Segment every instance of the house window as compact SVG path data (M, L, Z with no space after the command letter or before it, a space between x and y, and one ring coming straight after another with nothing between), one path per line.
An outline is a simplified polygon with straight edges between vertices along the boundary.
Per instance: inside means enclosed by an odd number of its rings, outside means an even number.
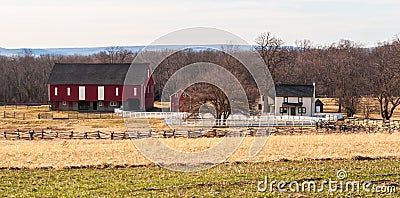
M288 97L284 97L284 103L288 103Z
M98 104L99 107L102 107L103 105L103 101L99 101Z
M262 104L258 104L258 110L262 110Z
M301 97L298 98L298 103L302 103L303 102L303 98Z
M104 86L98 86L98 100L104 100Z
M280 109L280 113L287 113L288 111L287 112L287 107L281 107Z
M68 86L67 91L67 96L70 96L70 88Z
M65 106L67 105L67 101L62 101L62 105Z
M54 89L54 95L57 96L58 94L58 88L56 86Z
M137 88L134 88L133 93L134 91L133 95L136 96L137 96Z
M111 103L110 101L110 106L114 106L112 107L118 106L118 102L114 101L112 101Z
M306 107L299 107L298 109L298 113L301 114L306 114Z
M117 86L115 90L116 96L119 96L119 88Z

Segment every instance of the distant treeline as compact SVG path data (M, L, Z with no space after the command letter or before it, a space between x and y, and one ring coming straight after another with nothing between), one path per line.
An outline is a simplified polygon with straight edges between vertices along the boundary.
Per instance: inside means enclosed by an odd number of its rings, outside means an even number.
M363 96L372 96L379 99L381 106L382 117L387 119L391 117L395 107L400 104L400 45L399 38L383 42L372 48L368 48L358 43L347 40L341 40L326 46L318 46L307 40L298 41L293 48L283 47L285 43L280 39L268 33L262 33L255 41L255 48L260 54L270 71L275 83L296 84L311 84L315 82L317 86L316 94L337 98L341 110L351 116L355 113L359 99ZM46 103L48 99L46 83L54 63L130 63L137 54L117 47L112 47L99 53L88 56L55 56L51 55L33 56L27 48L25 55L8 57L0 56L0 102L11 103ZM234 60L228 59L221 52L213 51L200 51L186 50L175 54L162 62L163 67L159 67L155 72L156 86L155 84L156 99L160 99L160 91L168 78L175 71L186 64L205 60L222 65L241 80L249 90L253 89L254 83L243 70L239 63ZM254 101L258 95L253 91L249 91L250 101ZM151 52L155 55L162 52Z

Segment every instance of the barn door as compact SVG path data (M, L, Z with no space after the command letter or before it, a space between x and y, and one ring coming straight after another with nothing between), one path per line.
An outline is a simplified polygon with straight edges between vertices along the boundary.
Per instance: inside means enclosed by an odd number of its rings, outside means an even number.
M93 102L93 110L97 110L98 103L97 102Z

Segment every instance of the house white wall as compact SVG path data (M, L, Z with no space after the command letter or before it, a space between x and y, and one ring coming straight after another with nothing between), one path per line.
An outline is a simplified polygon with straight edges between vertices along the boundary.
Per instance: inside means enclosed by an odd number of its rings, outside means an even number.
M257 105L256 109L262 112L263 113L275 113L274 108L275 103L273 98L269 96L261 96L257 101ZM259 109L259 105L261 105L261 109Z
M286 106L283 105L284 101L284 97L276 97L275 100L275 115L285 115L290 115L290 108L294 108L296 109L295 112L296 116L301 116L299 115L307 116L311 116L313 115L315 110L314 107L314 98L312 97L302 97L303 103L302 107L305 107L306 109L306 113L300 114L298 109L301 107L291 107L287 106L287 110L287 113L283 113L283 114L280 112L281 108L282 107L286 107ZM298 103L298 97L288 97L288 103Z

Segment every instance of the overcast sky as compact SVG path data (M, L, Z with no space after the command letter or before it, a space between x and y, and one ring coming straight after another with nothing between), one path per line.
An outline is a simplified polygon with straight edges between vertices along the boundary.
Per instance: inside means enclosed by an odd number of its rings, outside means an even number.
M11 48L83 47L106 46L147 45L159 37L170 32L184 28L201 26L219 28L236 34L252 44L257 35L262 32L271 32L285 41L287 45L293 45L296 40L307 39L319 44L328 44L342 39L350 39L370 47L381 41L391 39L400 32L399 20L400 16L400 1L396 0L278 0L274 1L250 0L245 1L229 0L168 0L164 1L142 0L138 1L118 0L18 0L0 0L0 47Z

